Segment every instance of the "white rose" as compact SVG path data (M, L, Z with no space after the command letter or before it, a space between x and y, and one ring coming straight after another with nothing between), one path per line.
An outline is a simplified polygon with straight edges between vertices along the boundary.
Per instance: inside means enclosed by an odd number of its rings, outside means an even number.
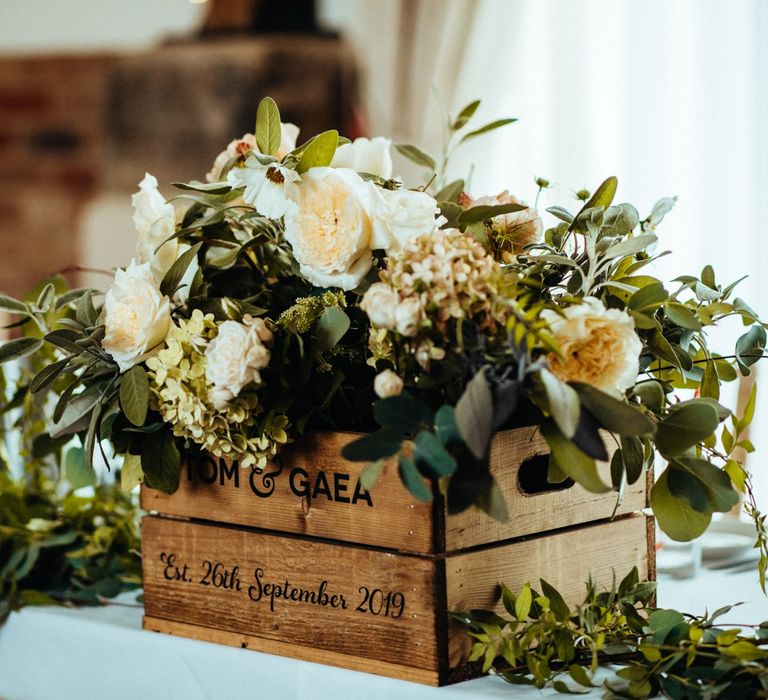
M158 189L158 184L155 177L147 173L139 185L140 190L131 197L134 210L133 219L138 235L136 250L136 260L140 263L149 262L153 273L158 284L178 257L178 241L174 240L159 246L175 233L175 211L173 206L165 201Z
M364 295L360 303L360 307L368 316L372 324L379 327L389 329L393 329L396 324L396 319L395 314L399 301L398 293L389 285L381 282L378 282L371 285Z
M634 320L625 312L617 309L608 309L595 297L585 297L583 303L565 308L563 317L550 310L542 312L542 318L548 323L561 352L562 357L552 352L548 358L552 372L562 380L588 383L607 393L620 398L628 388L635 385L639 371L639 356L642 349L642 344L635 330Z
M371 217L373 229L372 249L383 249L388 252L397 250L416 236L434 231L436 225L436 216L440 213L435 199L425 192L404 189L394 190L386 190L369 183L370 187L373 191L372 198Z
M244 168L234 168L228 172L227 182L235 188L244 187L243 200L254 206L259 213L271 219L278 219L295 211L296 207L294 200L297 195L297 183L299 176L295 170L283 167L277 163L263 165L256 157L248 157Z
M420 322L422 318L422 307L420 299L416 295L405 299L398 305L395 312L396 328L397 332L403 336L412 337L417 334Z
M374 391L379 398L385 398L402 394L404 382L393 370L387 369L377 375L374 380Z
M392 140L382 137L375 137L371 139L362 137L356 139L352 142L341 145L337 150L331 163L331 167L338 168L350 168L358 172L373 174L385 179L391 179L393 168L391 154Z
M337 287L348 291L359 285L371 267L371 225L367 210L369 204L370 192L358 174L351 169L318 167L304 173L297 187L297 209L285 217L285 237L292 247L294 258L299 262L301 274L316 287Z
M209 343L205 353L206 359L206 379L212 386L209 392L209 397L216 409L221 410L251 382L260 383L261 379L259 371L268 365L271 354L264 344L271 341L272 335L262 319L256 319L246 316L241 324L235 321L224 321L218 327L217 336Z
M170 301L158 289L149 263L137 264L135 260L124 270L117 270L114 283L106 295L103 309L105 329L105 336L101 344L117 363L122 372L143 361L159 348L168 333L170 322Z
M291 123L281 123L281 144L275 156L281 161L285 156L296 148L297 139L300 130L299 127Z

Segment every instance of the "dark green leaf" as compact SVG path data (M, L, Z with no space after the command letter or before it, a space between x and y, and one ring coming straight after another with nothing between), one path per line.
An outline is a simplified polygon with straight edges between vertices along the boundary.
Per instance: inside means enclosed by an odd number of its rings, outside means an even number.
M137 365L133 367L122 376L119 395L121 407L127 419L135 426L140 427L145 423L148 408L149 396L149 383L146 372L143 367Z
M171 494L177 490L179 485L181 458L175 439L168 430L148 434L144 436L141 451L141 467L145 477L145 482L152 488Z
M608 208L612 202L616 192L618 184L618 180L615 176L611 176L604 181L595 191L590 199L584 205L574 219L571 225L571 230L577 225L580 216L589 209L597 207Z
M662 386L658 381L652 380L650 381L645 381L636 385L634 389L635 394L647 408L655 413L660 413L664 404L665 398L665 394Z
M570 615L570 610L568 606L565 602L562 596L553 586L543 579L539 579L543 595L548 598L550 605L550 609L553 613L558 621L565 621Z
M639 479L643 472L644 462L644 448L640 439L634 436L621 436L620 440L621 444L621 457L623 462L628 484L633 484Z
M458 430L455 419L455 410L453 406L447 405L442 405L435 415L435 430L443 445L462 442L461 436Z
M628 302L628 308L637 311L649 311L657 308L668 298L668 294L661 283L656 284L650 284L641 288L631 296Z
M80 447L70 447L67 451L64 464L64 476L74 490L85 486L93 485L94 481L93 474L88 471L86 464L84 448Z
M719 422L716 410L706 402L700 401L694 401L674 409L658 424L655 441L657 449L666 457L673 457L681 454L706 438L713 433Z
M578 394L582 404L597 420L607 430L628 436L634 436L653 434L655 427L654 422L638 408L623 401L618 400L588 384L576 382L570 383Z
M84 352L84 348L76 343L76 341L84 339L85 335L69 329L60 329L48 333L44 337L45 341L59 348L75 355L79 355Z
M202 246L202 242L198 242L180 256L173 264L165 275L160 285L160 292L164 295L170 297L176 292L189 266L196 257L198 252Z
M464 180L459 179L450 183L444 187L435 194L435 200L439 202L446 202L455 203L463 191L465 185Z
M90 290L87 290L79 299L76 309L76 319L84 327L91 327L96 325L98 321L98 313L93 305L92 294Z
M341 453L344 458L350 461L374 461L394 455L400 450L403 439L403 434L400 430L385 429L374 433L366 434L344 446Z
M69 364L71 358L65 358L49 364L45 367L35 376L30 385L30 390L33 394L38 392L47 386L59 376Z
M682 457L671 461L668 468L670 472L667 481L670 492L678 498L685 498L694 509L701 512L727 512L740 501L738 494L732 487L731 481L726 472L703 459Z
M403 434L415 434L425 426L431 424L434 418L434 413L428 405L409 395L402 395L380 399L373 404L373 415L378 423L385 428L397 429Z
M609 486L603 483L598 474L595 461L584 453L562 434L553 421L547 420L542 423L540 427L541 433L549 445L552 455L560 470L591 492L596 493L601 493L611 490Z
M171 184L180 190L200 192L211 195L221 195L229 193L232 189L230 185L219 182L209 183L205 183L196 181L192 181L187 183L181 182L175 182Z

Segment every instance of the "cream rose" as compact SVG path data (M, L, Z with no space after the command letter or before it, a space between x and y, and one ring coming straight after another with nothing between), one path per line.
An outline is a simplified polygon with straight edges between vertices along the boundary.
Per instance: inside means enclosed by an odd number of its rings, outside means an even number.
M350 143L344 144L337 149L330 167L339 168L349 168L359 172L369 173L389 180L392 176L393 167L391 155L392 140L382 137L367 138L361 137Z
M398 294L390 285L382 282L376 282L369 287L361 300L360 307L368 316L372 324L381 328L392 329L396 326L396 312L399 302Z
M436 218L440 213L435 199L425 192L404 189L394 190L386 190L369 183L372 193L371 217L373 228L372 249L383 249L388 252L399 249L411 239L434 230L436 226Z
M548 323L562 354L562 358L552 352L548 358L552 372L562 380L588 383L607 393L620 398L628 388L635 385L639 371L639 356L642 349L642 344L635 330L634 320L625 312L617 309L608 309L595 297L586 297L581 304L570 306L564 310L564 317L550 310L542 312L542 318Z
M131 197L134 210L133 219L137 231L136 260L140 263L149 263L158 284L178 257L178 242L175 240L161 246L175 232L175 211L173 206L165 201L158 189L158 184L155 177L147 173L139 184L139 191Z
M216 409L221 410L251 382L260 383L261 379L259 371L269 365L270 353L266 346L272 339L272 334L262 319L245 316L242 324L235 321L224 321L218 327L217 336L209 343L205 353L206 359L206 379L212 386L209 392L209 397Z
M390 369L387 369L377 374L374 380L374 391L379 398L384 398L401 395L404 385L403 379Z
M497 216L492 219L492 228L503 237L501 249L504 253L518 254L522 252L525 246L541 242L543 238L543 226L542 221L537 210L531 207L519 211ZM527 205L505 191L494 197L482 197L476 200L471 200L471 206L486 205L518 204L523 206Z
M137 264L134 259L126 269L117 271L113 285L106 294L103 311L105 334L102 345L115 361L122 372L141 362L159 349L167 334L170 326L170 301L158 289L149 263Z
M314 285L321 287L338 287L344 290L354 289L362 281L372 264L371 244L371 224L368 212L370 192L365 183L355 171L343 168L318 167L309 169L303 176L297 187L297 209L285 217L285 238L291 244L294 256L300 265L301 274Z

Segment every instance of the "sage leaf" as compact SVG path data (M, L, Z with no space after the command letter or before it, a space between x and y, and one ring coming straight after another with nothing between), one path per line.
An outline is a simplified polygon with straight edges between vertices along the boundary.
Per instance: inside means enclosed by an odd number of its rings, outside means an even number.
M434 159L416 146L408 144L396 144L395 149L402 155L414 163L423 167L433 172L436 170L436 164Z
M476 459L483 460L488 452L492 435L493 419L493 399L491 389L486 378L486 368L481 368L467 384L463 393L456 405L454 414L457 427L462 439Z
M579 397L575 390L567 384L558 379L552 372L545 368L541 370L539 375L547 397L550 413L565 437L571 439L574 435L578 426L580 414L580 406Z
M265 97L259 104L257 110L255 133L256 141L260 151L264 154L273 155L277 153L280 147L282 139L280 114L276 102L270 97Z
M168 270L160 284L160 292L164 295L170 297L176 292L189 266L196 257L202 245L201 241L183 253L173 264Z
M0 364L25 357L34 353L42 347L43 341L38 339L25 337L9 341L0 346Z

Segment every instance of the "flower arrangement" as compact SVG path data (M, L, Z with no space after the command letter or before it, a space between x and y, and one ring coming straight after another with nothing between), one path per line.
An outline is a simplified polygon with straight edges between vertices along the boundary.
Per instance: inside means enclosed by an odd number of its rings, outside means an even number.
M135 259L117 273L102 302L92 289L62 290L56 280L44 286L34 301L0 300L25 334L0 347L2 361L56 351L24 388L46 411L45 435L57 444L80 441L88 464L107 441L124 460L120 478L127 489L141 482L170 493L177 489L183 453L199 449L237 461L244 468L262 469L289 442L312 430L334 429L363 433L343 450L346 459L369 462L362 481L370 489L382 469L396 468L414 497L431 500L430 478L439 481L452 513L476 505L502 520L507 512L488 466L493 433L513 426L536 425L552 449L547 478L553 483L571 478L593 492L616 491L617 498L661 456L667 465L651 492L652 505L661 528L675 539L689 540L703 533L713 513L731 510L745 493L745 507L756 522L764 582L768 550L764 520L752 499L751 482L737 455L753 448L743 435L754 410L754 392L744 416L736 417L718 401L721 384L748 374L767 344L765 326L743 300L733 297L735 284L720 285L711 266L666 285L648 272L658 256L656 228L675 203L663 198L644 219L630 203L613 204L618 181L610 177L592 193L580 192L578 212L552 206L553 225L546 230L538 211L506 193L473 199L464 181L445 182L445 168L453 149L514 120L505 118L470 131L477 101L445 121L446 145L439 163L414 145L395 148L426 172L423 183L411 189L393 175L392 142L384 138L347 140L330 130L297 145L298 128L281 122L277 105L268 97L259 104L254 132L232 142L216 159L204 182L175 183L180 194L166 202L151 175L146 175L132 201L138 238ZM747 327L730 355L717 354L708 346L706 329L734 315ZM601 477L596 463L610 460L610 484ZM680 400L678 389L696 390L692 399ZM617 446L609 454L600 431Z

